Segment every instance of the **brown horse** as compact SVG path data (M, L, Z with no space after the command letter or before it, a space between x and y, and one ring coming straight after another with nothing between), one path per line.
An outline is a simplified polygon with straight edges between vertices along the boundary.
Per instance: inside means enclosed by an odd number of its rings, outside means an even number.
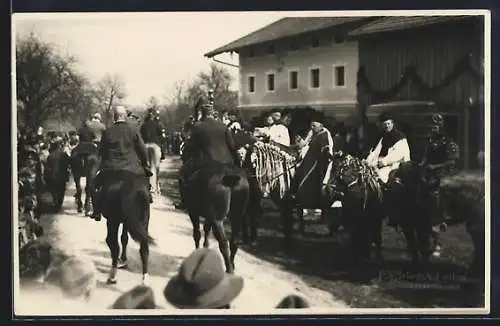
M107 233L106 242L111 251L112 265L108 280L108 284L115 284L117 269L119 266L119 258L120 250L118 242L118 232L120 224L123 224L122 241L122 260L126 260L126 242L124 245L124 237L128 240L127 230L132 238L140 244L140 255L142 264L143 278L144 283L148 283L148 273L149 245L155 242L148 232L150 208L148 179L144 176L139 176L131 172L125 171L119 171L108 177L99 191L98 199L96 202L107 221Z
M209 247L208 239L211 228L219 244L219 248L223 256L227 273L233 273L235 268L234 260L238 247L240 234L246 213L249 195L249 185L245 172L237 166L220 164L214 162L206 165L192 174L187 180L185 190L185 204L193 226L193 238L197 249L201 238L200 225L200 217L205 217L204 230L205 234L204 247ZM229 219L231 227L231 235L229 246L224 226L225 218Z

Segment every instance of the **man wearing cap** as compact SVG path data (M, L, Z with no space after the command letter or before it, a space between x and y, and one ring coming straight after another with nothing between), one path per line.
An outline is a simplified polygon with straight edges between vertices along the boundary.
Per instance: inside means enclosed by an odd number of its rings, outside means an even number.
M161 123L155 119L155 112L152 107L148 112L140 129L140 133L145 143L151 143L156 144L160 148L161 154L163 157L162 143L164 128Z
M210 105L203 105L201 108L201 120L192 126L189 139L184 149L183 156L183 162L186 162L182 169L182 173L180 185L181 203L175 206L179 209L184 207L183 185L190 175L203 166L215 162L226 164L234 164L238 161L238 157L232 133L222 122L214 119L214 108Z
M130 171L139 176L151 177L152 173L148 164L145 144L136 127L128 123L127 118L127 112L124 106L119 105L113 108L114 124L104 131L99 149L99 155L101 159L100 168L100 172L96 178L95 183L96 188L100 187L102 183L109 175L123 170ZM92 216L96 221L100 221L100 213L97 204Z
M377 169L379 180L385 184L388 181L389 173L399 167L400 163L410 161L410 149L405 135L394 127L394 120L392 116L384 112L379 116L379 120L382 126L383 132L382 137L374 148L369 153L366 159L367 163Z
M433 205L434 205L432 217L433 221L434 229L443 223L443 217L439 205L439 191L440 181L442 177L453 174L457 172L457 163L460 156L460 152L458 144L445 133L444 128L444 119L441 114L437 113L431 117L431 133L428 139L424 153L423 159L420 165L425 167L432 177L433 181L431 184L432 188Z

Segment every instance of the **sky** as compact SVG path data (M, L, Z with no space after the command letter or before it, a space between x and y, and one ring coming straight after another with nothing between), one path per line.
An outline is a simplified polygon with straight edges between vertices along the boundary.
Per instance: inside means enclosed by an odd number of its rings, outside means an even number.
M56 44L61 52L75 56L79 60L78 68L89 76L92 81L97 81L107 73L118 74L124 79L128 95L126 101L130 105L144 105L151 96L155 96L162 101L172 95L174 84L179 80L191 81L200 71L208 69L210 59L203 57L204 53L226 44L290 14L282 12L265 12L201 13L190 12L186 13L68 13L46 14L15 14L13 20L13 29L15 34L20 36L35 32L45 40ZM226 66L235 78L231 89L238 90L238 68ZM229 53L216 58L236 64L238 60L236 53L231 59Z

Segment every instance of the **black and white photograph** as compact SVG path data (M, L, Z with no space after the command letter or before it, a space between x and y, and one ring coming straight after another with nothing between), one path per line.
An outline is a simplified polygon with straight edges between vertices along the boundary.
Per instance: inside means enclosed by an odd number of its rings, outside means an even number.
M13 222L13 311L15 316L232 315L337 314L488 314L490 309L490 167L491 13L486 10L415 10L411 11L334 11L17 13L12 15L12 148Z

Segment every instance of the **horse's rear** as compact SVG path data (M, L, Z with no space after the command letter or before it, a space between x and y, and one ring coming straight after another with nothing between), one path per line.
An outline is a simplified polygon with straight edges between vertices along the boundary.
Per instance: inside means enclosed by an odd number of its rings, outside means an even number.
M75 196L78 212L82 212L82 205L86 216L90 216L91 204L95 206L95 194L93 194L94 182L99 166L99 158L97 146L91 143L79 143L72 152L71 157L71 170L75 184L76 190ZM80 182L82 177L86 178L85 195L85 204L82 204L81 195L82 197L82 188Z
M143 270L143 281L147 281L148 267L149 245L154 243L154 239L149 235L148 231L150 211L150 206L148 190L148 182L146 178L128 171L121 171L109 176L101 189L98 203L100 210L107 221L107 233L106 242L111 251L112 261L112 267L108 281L108 283L116 284L116 273L118 265L119 248L118 239L118 231L119 227L122 222L124 226L129 232L131 237L140 244L140 253Z
M160 146L155 143L146 143L145 145L147 154L148 162L152 170L153 175L150 177L151 191L152 193L158 195L160 194L159 179L159 169L161 157L161 150Z
M62 148L58 148L50 153L47 160L47 164L45 178L47 186L52 196L55 211L57 212L61 209L64 199L66 188L66 184L68 180L69 176L69 164L70 159L67 155Z
M227 272L231 273L234 272L234 259L236 254L248 203L249 195L249 185L248 180L244 171L236 166L213 163L202 168L196 172L188 179L186 187L186 198L185 198L187 209L193 224L193 238L198 249L201 236L199 218L202 215L205 219L205 239L204 246L208 248L208 236L211 228L213 229L214 235L219 243L219 247L224 258ZM228 216L232 231L229 243L224 228L224 221Z

